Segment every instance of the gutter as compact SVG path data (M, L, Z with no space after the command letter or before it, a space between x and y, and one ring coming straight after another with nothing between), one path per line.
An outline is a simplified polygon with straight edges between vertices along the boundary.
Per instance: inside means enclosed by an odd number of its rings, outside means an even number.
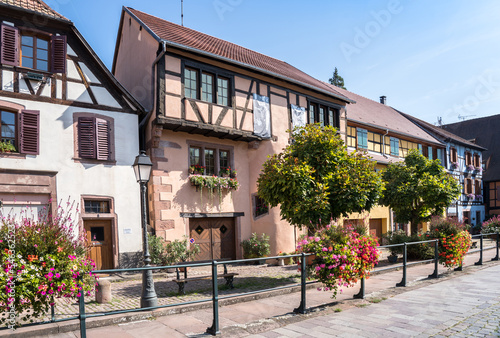
M139 122L140 147L141 150L146 150L146 134L145 136L147 122L156 108L156 85L157 71L156 73L157 64L161 58L163 58L166 52L166 46L164 42L160 42L161 47L161 51L153 62L152 65L152 80L152 87L153 106L147 113Z

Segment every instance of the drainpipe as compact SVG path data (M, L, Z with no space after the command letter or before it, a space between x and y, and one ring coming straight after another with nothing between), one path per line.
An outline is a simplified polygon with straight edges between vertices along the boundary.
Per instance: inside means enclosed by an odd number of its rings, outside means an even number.
M153 62L152 67L152 86L153 106L145 116L140 120L139 124L140 146L140 150L146 150L146 128L147 122L150 118L156 107L156 72L157 64L161 58L165 56L166 50L166 45L163 40L161 43L161 52Z
M383 144L382 155L387 158L388 157L385 153L385 136L388 135L388 131L389 133L388 129L386 129L386 133L384 134L382 138Z

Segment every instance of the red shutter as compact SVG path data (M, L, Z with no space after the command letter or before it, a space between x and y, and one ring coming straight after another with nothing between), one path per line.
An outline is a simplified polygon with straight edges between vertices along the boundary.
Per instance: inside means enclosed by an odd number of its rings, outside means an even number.
M78 136L79 156L82 158L87 158L96 159L96 146L95 142L96 138L95 131L95 119L90 117L78 117Z
M20 115L20 153L28 154L39 155L39 130L40 118L39 111L27 110L23 110Z
M52 50L51 69L53 73L65 73L66 69L66 36L52 36L51 41Z
M97 160L108 160L110 156L110 141L109 122L103 119L97 118L96 117L97 140Z
M2 64L7 65L17 66L19 57L18 46L18 42L19 36L17 28L3 24L1 26L1 47L0 53L1 55L0 60Z

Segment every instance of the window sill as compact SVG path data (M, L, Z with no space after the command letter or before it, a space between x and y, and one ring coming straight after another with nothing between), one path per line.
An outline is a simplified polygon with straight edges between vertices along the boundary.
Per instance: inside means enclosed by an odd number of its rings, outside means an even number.
M30 68L19 66L17 66L14 68L24 75L27 75L27 73L36 73L51 77L55 74L49 71L46 71Z
M116 160L101 160L82 158L73 158L73 161L77 163L88 164L97 164L112 165L116 165Z
M24 159L26 158L26 154L16 153L4 153L0 152L0 157L5 158L9 158Z

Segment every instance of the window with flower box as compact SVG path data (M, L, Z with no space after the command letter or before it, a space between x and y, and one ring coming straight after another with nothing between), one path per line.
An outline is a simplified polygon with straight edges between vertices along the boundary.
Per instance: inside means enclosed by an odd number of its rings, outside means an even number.
M189 166L191 173L212 176L212 175L221 176L223 173L234 174L234 168L232 155L233 151L232 147L226 147L218 145L193 142L189 146Z
M9 146L7 151L35 155L39 154L39 139L40 117L39 111L29 110L21 110L17 111L0 108L0 133L2 145L1 146L0 153L7 144Z
M457 149L453 147L451 147L450 150L450 162L453 163L458 163L458 160Z
M257 217L269 213L269 207L268 203L257 195L254 195L254 216Z
M474 153L474 163L473 165L477 168L481 168L481 166L480 155L476 153L475 155Z

